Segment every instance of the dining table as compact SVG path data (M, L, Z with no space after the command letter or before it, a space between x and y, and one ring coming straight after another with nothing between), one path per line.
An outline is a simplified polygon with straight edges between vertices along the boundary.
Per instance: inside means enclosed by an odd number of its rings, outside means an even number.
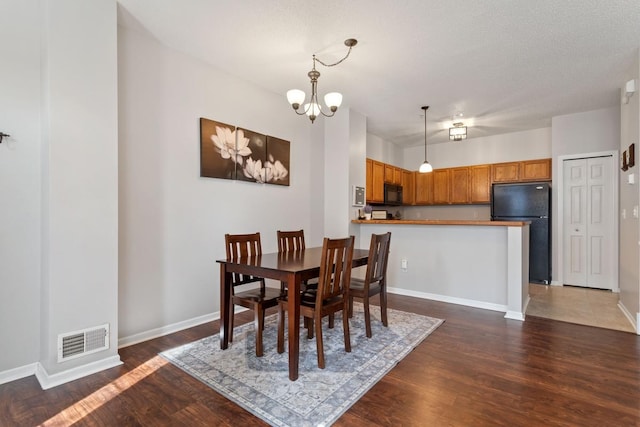
M304 250L261 254L257 256L234 259L220 259L216 261L220 264L220 298L221 306L220 345L223 350L228 348L231 328L232 313L232 274L242 274L271 279L286 283L287 287L288 316L288 339L289 379L294 382L298 377L299 366L300 314L300 298L301 284L308 280L319 277L323 247L311 247ZM354 249L352 267L367 265L369 250L359 249Z

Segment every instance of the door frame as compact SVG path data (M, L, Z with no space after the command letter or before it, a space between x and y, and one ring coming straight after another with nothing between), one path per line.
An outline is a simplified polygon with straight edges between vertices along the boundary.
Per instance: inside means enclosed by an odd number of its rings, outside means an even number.
M554 184L557 196L556 235L557 245L555 249L557 262L557 268L551 270L555 272L555 278L551 284L555 286L563 286L564 282L564 195L564 161L590 158L611 156L613 164L613 201L613 227L614 231L613 236L614 266L612 274L612 292L619 293L619 195L619 173L618 168L619 156L619 150L610 150L606 151L558 156L555 169L557 180Z

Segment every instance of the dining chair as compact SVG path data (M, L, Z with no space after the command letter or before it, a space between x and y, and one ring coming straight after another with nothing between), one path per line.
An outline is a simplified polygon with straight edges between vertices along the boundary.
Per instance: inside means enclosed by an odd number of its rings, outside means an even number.
M277 230L278 252L283 253L299 251L303 251L306 247L305 243L304 230L291 231L283 231ZM315 281L304 281L301 291L306 290L309 286L317 287L317 283ZM286 282L282 281L281 284L281 292L284 294L286 290Z
M302 228L301 230L291 231L284 231L278 230L277 233L278 248L278 252L286 252L304 250L305 248L305 242L304 231Z
M364 279L352 277L350 282L349 301L349 317L353 317L353 299L358 298L362 299L364 310L366 333L367 338L372 337L369 299L373 296L380 294L380 307L382 324L386 327L388 326L387 311L386 279L389 249L390 245L391 233L387 233L378 235L372 234L366 271Z
M348 312L349 296L349 286L351 275L351 267L353 258L354 236L348 238L338 239L324 238L318 283L317 288L308 289L301 295L300 308L300 314L308 320L308 337L312 339L314 328L316 337L318 365L321 370L325 368L321 319L326 316L330 316L330 329L333 325L332 315L342 310L345 351L351 352ZM284 312L288 307L288 302L286 298L281 298L278 304L278 341L277 348L279 353L284 352Z
M262 335L264 327L265 309L277 306L277 301L281 294L280 290L265 286L264 278L238 273L233 273L231 291L231 323L229 333L229 341L233 341L234 308L236 304L254 311L254 325L256 337L255 352L257 357L261 357L263 353ZM252 234L239 234L235 235L225 234L226 251L227 259L239 259L257 257L262 254L260 232ZM235 288L240 286L244 288L251 283L259 283L259 287L255 287L237 292Z

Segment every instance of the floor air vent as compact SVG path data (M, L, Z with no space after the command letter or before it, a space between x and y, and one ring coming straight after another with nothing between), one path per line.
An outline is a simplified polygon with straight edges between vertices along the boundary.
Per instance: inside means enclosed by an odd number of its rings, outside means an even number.
M86 355L109 348L109 324L105 324L97 327L82 330L58 335L58 362L69 360L78 357Z

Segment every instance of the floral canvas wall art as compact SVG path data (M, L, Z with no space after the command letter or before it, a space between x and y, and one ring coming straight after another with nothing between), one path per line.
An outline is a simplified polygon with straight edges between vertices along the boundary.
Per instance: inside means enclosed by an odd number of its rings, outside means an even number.
M207 177L229 179L236 179L236 163L242 159L242 154L239 153L236 146L236 131L235 126L202 118L200 120L201 144L201 168L200 177Z
M208 119L200 118L201 146L201 177L207 177L238 180L261 183L269 183L279 185L290 186L289 174L290 166L290 142L285 140Z
M247 129L238 128L236 135L238 147L243 147L243 152L247 153L237 165L238 169L236 179L261 183L265 183L265 176L264 167L266 160L266 136Z
M267 175L266 182L279 185L289 186L290 154L290 142L275 137L267 136L267 160L265 164L265 171Z

